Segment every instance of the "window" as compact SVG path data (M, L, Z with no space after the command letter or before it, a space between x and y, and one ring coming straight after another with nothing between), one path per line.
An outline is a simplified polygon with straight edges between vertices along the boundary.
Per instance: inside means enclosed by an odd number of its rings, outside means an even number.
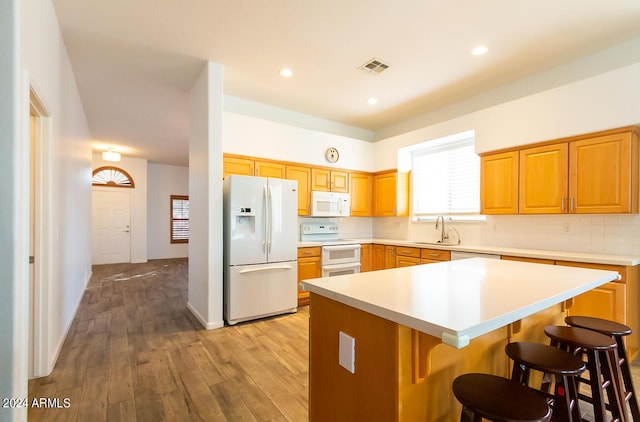
M94 170L92 174L92 184L95 186L122 187L129 188L134 188L134 182L130 175L124 170L116 167L108 166L100 167Z
M434 141L425 143L423 148L414 150L411 155L412 166L412 212L414 220L430 219L438 215L444 215L459 219L478 219L480 208L480 159L474 150L474 138L467 136L461 139Z
M171 209L171 219L170 223L171 231L171 243L188 243L189 235L189 197L182 195L170 195Z

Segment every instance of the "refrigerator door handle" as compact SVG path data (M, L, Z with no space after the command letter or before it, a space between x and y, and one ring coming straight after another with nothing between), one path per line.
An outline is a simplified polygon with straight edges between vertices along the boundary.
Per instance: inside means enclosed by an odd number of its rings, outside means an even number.
M279 270L283 269L288 270L294 268L290 265L279 265L277 266L273 266L256 268L252 268L239 271L238 274L243 274L261 271L275 270Z
M269 229L269 225L270 219L269 212L268 189L267 185L264 185L263 191L264 201L265 205L263 218L264 222L264 226L263 249L263 254L267 254L268 249Z
M272 247L273 225L273 205L272 188L270 184L268 184L267 193L268 191L268 197L269 219L268 226L269 228L268 233L269 233L267 242L268 246L268 252L270 255Z

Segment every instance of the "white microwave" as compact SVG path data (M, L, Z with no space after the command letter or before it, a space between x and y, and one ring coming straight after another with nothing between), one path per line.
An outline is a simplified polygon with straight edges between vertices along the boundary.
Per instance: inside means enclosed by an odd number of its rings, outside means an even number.
M350 195L347 193L342 193L318 191L311 191L311 215L317 217L348 217L350 214Z

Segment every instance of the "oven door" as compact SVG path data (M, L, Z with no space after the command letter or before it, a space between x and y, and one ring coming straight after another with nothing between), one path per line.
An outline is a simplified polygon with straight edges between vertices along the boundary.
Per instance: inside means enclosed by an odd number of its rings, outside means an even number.
M360 263L360 244L348 244L346 245L326 245L322 247L321 266L350 263Z
M326 265L322 266L322 277L328 277L341 275L356 274L360 272L360 262L342 264Z

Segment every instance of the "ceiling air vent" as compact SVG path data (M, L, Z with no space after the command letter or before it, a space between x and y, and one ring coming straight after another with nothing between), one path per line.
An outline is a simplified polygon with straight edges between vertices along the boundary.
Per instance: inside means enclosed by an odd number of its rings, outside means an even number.
M360 70L362 70L368 73L379 74L388 69L390 66L389 64L375 58L374 58L357 68Z

